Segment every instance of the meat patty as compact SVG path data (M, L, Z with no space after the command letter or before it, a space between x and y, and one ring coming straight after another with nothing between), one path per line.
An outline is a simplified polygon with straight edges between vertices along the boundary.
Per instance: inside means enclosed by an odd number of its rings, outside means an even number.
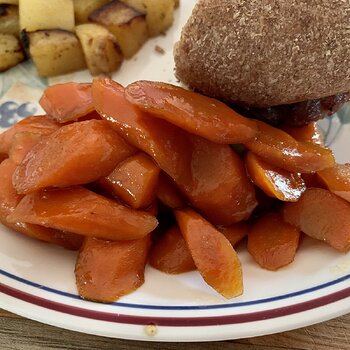
M258 108L246 107L238 105L233 105L233 108L243 115L252 118L261 120L273 125L280 125L284 124L292 126L302 126L314 121L316 121L332 115L338 111L344 104L350 100L350 93L342 93L319 99L315 99L296 103L276 106L265 108Z

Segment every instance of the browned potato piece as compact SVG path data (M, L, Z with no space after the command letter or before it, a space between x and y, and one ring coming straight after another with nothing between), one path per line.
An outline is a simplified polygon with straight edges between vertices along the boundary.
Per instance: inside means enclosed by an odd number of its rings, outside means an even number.
M68 73L86 68L86 65L82 48L80 43L76 35L70 32L62 30L44 30L31 33L28 34L30 43L29 50L35 65L40 76L53 76Z
M91 13L100 7L101 7L111 1L109 0L73 0L74 9L75 17L77 23L84 23L88 22L88 18Z
M0 34L0 72L8 69L16 65L24 59L24 55L20 44L18 39L14 35L4 34Z
M173 15L175 3L177 1L171 0L120 0L130 6L141 12L146 13L146 20L149 31L149 36L155 36L165 32L171 25L173 21Z
M148 37L147 25L146 23L145 14L141 13L119 1L115 0L95 11L90 15L89 19L97 23L104 25L116 38L124 56L128 58L132 57L140 48L147 39Z
M9 34L17 36L19 35L19 21L18 6L6 5L0 5L0 33L5 34Z
M76 28L76 33L81 43L85 57L87 65L92 75L97 75L103 73L109 73L117 69L121 65L123 58L122 54L115 37L104 27L100 25L92 23L78 25Z
M52 29L61 29L73 31L75 26L73 2L72 0L20 0L19 2L20 30L32 31Z

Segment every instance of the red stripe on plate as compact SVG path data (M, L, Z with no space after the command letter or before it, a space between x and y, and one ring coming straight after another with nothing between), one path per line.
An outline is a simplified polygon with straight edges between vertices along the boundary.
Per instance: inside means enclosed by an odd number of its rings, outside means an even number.
M138 325L142 325L155 324L161 326L183 327L184 326L207 326L237 324L258 321L276 318L306 311L330 304L343 299L350 297L350 287L334 293L308 301L292 305L269 310L256 312L223 316L201 317L192 317L188 318L180 317L160 317L138 316L120 314L116 314L86 309L56 302L33 295L13 288L0 283L0 292L20 300L51 310L67 314L90 319L102 321Z

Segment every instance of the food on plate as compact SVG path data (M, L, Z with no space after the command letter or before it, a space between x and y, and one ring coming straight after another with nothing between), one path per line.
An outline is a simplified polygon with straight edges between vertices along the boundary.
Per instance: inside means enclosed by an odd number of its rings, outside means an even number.
M316 122L312 122L304 126L299 127L285 126L282 129L298 141L303 142L309 142L320 145L324 145L323 138L323 137L320 132Z
M198 270L206 282L218 292L227 298L231 298L243 294L243 281L241 264L237 254L232 246L225 236L202 217L191 209L179 209L175 211L176 219L182 234L192 255L194 262Z
M132 7L141 12L146 13L146 19L148 30L150 36L156 36L164 33L170 27L173 22L173 14L175 6L179 6L179 1L173 0L161 0L163 1L155 0L120 0L124 3Z
M92 101L91 88L91 84L66 83L64 84L57 84L46 88L39 102L41 106L47 114L51 118L59 123L64 123L72 121L76 121L80 118L85 116L94 111L94 106Z
M19 41L17 37L13 35L9 34L0 34L0 72L4 71L16 65L24 60L24 53L22 49Z
M90 300L108 303L114 302L118 298L135 290L144 283L144 271L147 260L148 251L150 246L150 236L145 237L137 240L119 241L107 241L94 238L86 238L80 251L77 260L75 270L77 288L81 297Z
M283 201L289 201L293 202L298 200L303 192L307 189L300 173L292 173L277 167L270 165L250 151L248 151L245 160L246 167L249 175L254 184L262 190L268 195Z
M74 16L73 0L59 0L61 1L53 0L49 1L43 0L19 0L20 29L29 32L34 32L38 30L60 29L62 30L73 31L75 23Z
M12 177L17 165L10 159L5 159L0 165L0 177L2 180L0 188L0 222L4 225L12 229L29 237L37 239L46 242L58 245L71 250L77 250L80 248L82 241L82 237L76 234L66 232L18 221L11 223L6 219L14 210L22 198L23 196L17 194L12 183Z
M32 59L40 76L50 77L88 68L92 75L108 74L118 69L121 65L124 58L131 58L151 36L164 34L173 22L176 0L127 0L123 1L115 0L52 0L47 3L45 0L22 0L18 1L4 0L0 2L0 71L7 70L25 59L21 44L29 50L25 51Z
M150 120L147 114L140 110L124 97L124 88L118 84L108 79L97 79L93 81L92 90L93 98L96 109L105 120L109 122L114 129L131 144L147 153L154 159L161 169L169 175L191 203L208 216L215 224L224 225L229 225L240 220L247 219L256 206L253 186L247 178L242 161L228 145L217 144L205 139L188 133L162 120ZM241 191L235 191L238 187Z
M257 134L258 130L256 123L247 119L242 117L224 104L214 99L209 98L170 84L146 81L140 81L129 85L126 89L125 94L129 101L144 111L167 121L189 132L203 137L214 142L228 144L232 144L243 143L254 138ZM183 102L189 100L191 101L190 105Z
M191 16L183 29L180 41L176 44L175 51L176 75L183 82L197 91L239 106L244 113L275 123L284 123L294 125L303 125L334 113L342 104L350 99L350 46L348 40L348 13L350 9L349 3L344 1L314 0L301 3L295 0L264 3L257 1L247 1L243 3L239 1L224 0L219 3L214 0L199 0L196 4Z
M350 202L350 164L348 163L346 164L336 164L333 168L328 168L318 172L317 175L319 182L323 184L332 192Z
M291 172L310 173L325 169L333 166L335 161L332 152L328 149L309 142L299 142L283 131L273 127L263 122L257 122L260 131L255 139L246 143L245 146L255 154L267 162L271 164Z
M28 132L41 135L48 135L59 129L60 125L46 116L35 116L23 119L15 124L9 129L0 134L0 154L8 154L11 148L15 135L18 133Z
M27 236L74 250L80 249L76 267L77 286L81 297L94 301L111 302L141 286L144 281L144 271L147 260L160 271L173 274L197 270L208 284L228 299L243 293L242 267L235 246L248 235L248 249L256 262L264 268L274 270L292 263L297 252L301 231L314 238L324 241L341 252L350 251L350 203L339 196L348 197L349 166L336 164L331 151L323 145L314 124L301 128L299 135L296 128L288 127L283 131L267 124L242 117L217 101L168 84L139 81L125 87L107 78L98 78L91 84L66 83L47 88L39 102L48 116L32 116L21 121L0 135L0 212L0 223ZM240 148L230 142L243 142ZM235 128L242 130L240 136Z
M78 37L82 46L88 68L92 75L106 74L113 71L117 70L123 62L123 56L117 41L115 37L104 27L100 25L92 23L87 23L76 26L76 34Z
M29 51L39 75L44 76L51 76L63 74L86 68L86 63L81 45L76 35L68 31L57 29L53 29L51 30L41 30L29 33L28 32L29 42Z
M0 5L0 33L3 34L8 34L18 36L19 32L19 19L18 8L17 6L7 5Z
M13 183L18 193L24 194L34 192L42 188L51 187L65 187L93 182L111 173L120 160L124 158L124 153L130 149L129 145L112 130L108 126L103 120L91 120L62 126L61 128L44 138L31 149L18 167L13 177ZM55 157L51 156L55 153Z
M158 223L156 218L150 214L144 211L138 211L130 209L116 202L95 193L83 187L76 186L62 189L53 189L44 191L40 191L24 196L14 210L7 218L8 223L24 222L76 233L85 236L100 238L108 240L126 240L142 238L155 229Z
M289 203L284 206L283 211L284 220L292 225L296 226L303 232L311 237L328 243L329 245L342 252L347 252L350 248L350 206L349 202L327 190L318 188L308 188L297 203Z
M75 16L75 20L77 24L83 23L87 23L89 19L88 18L91 13L97 9L101 7L111 1L112 0L73 0L74 10Z
M149 156L142 153L133 155L122 161L118 165L109 175L101 179L100 183L103 187L107 187L111 193L122 200L134 209L147 208L152 204L156 197L157 186L160 169Z
M250 230L248 234L248 240L247 249L256 262L262 267L269 270L276 270L289 264L294 260L298 246L299 246L300 233L299 229L283 221L282 216L278 213L271 213L266 215L257 221Z
M133 8L117 0L115 0L94 11L89 17L90 20L105 26L114 36L123 54L127 58L131 58L140 48L146 41L148 37L147 27L145 14L136 10Z
M160 271L170 274L178 274L195 270L196 267L186 242L177 225L170 228L153 246L149 256L149 261L150 265Z

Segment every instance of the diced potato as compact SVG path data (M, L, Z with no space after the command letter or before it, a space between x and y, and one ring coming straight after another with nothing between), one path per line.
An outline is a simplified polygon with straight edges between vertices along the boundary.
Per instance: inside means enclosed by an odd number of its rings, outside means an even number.
M20 0L0 0L0 4L7 4L14 5L18 5L19 1Z
M123 58L122 54L115 37L105 28L100 25L92 23L78 25L76 28L76 33L81 43L84 53L87 65L92 75L97 75L103 73L109 73L117 69L121 65Z
M67 73L83 69L86 67L83 51L80 43L76 35L64 30L43 30L29 33L29 38L30 44L29 49L34 63L40 76L53 76Z
M7 5L0 5L0 33L5 34L9 34L17 36L19 35L19 19L18 8L17 6Z
M88 18L91 13L100 7L101 7L111 1L112 0L73 0L75 17L77 23L84 23L88 22Z
M146 20L144 14L126 5L119 1L115 0L92 13L89 18L94 22L104 25L116 38L124 56L128 58L132 57L140 48L147 39L148 35Z
M32 31L52 29L62 29L70 31L73 31L75 26L74 15L73 0L20 0L19 4L20 26L21 30Z
M150 36L155 36L165 32L171 25L173 21L173 14L175 5L176 5L174 0L120 0L123 2L139 11L146 13L146 20L148 27Z
M24 60L24 55L19 41L14 35L4 34L0 34L0 72L8 69L16 65Z

